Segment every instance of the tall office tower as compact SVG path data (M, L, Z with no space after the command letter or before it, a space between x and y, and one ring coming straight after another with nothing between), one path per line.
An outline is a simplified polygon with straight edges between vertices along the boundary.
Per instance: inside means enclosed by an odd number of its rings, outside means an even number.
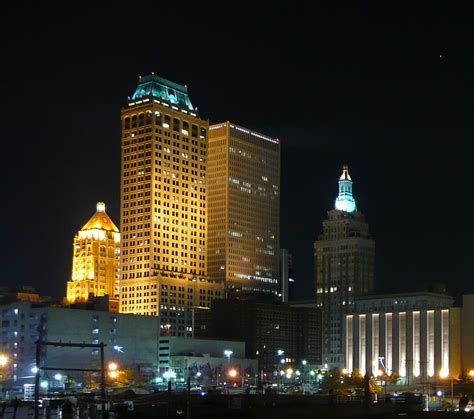
M208 175L209 209L208 273L210 278L225 283L227 295L237 292L277 296L279 289L279 280L280 164L280 145L278 140L263 135L229 122L226 122L209 127L209 154Z
M148 315L160 315L162 325L168 334L182 336L192 336L192 306L207 306L211 299L222 297L222 286L206 280L207 202L206 179L208 122L198 117L197 110L190 101L187 88L157 76L150 75L139 79L138 86L122 112L121 204L122 260L120 303L120 312Z
M96 212L74 237L73 250L72 276L67 285L67 294L66 299L68 303L87 302L91 293L94 297L107 295L111 298L118 298L119 288L120 246L120 234L118 229L105 211L105 204L99 201Z
M343 166L343 174L339 177L339 194L335 202L335 209L328 212L328 219L323 222L323 232L314 243L315 267L317 298L317 303L323 310L323 360L331 367L340 367L344 366L343 318L353 304L354 298L372 292L374 285L374 271L375 243L370 237L368 230L368 225L362 213L357 210L356 202L352 194L352 182L347 166Z

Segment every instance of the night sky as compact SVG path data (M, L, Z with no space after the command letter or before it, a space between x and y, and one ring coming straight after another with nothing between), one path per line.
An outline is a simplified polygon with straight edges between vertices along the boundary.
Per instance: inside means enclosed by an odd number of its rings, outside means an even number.
M337 194L337 180L343 164L349 164L359 209L366 215L376 246L376 287L378 291L406 291L421 288L432 282L445 282L453 295L474 292L472 154L474 95L473 3L460 2L390 2L365 3L319 2L307 9L288 2L259 7L239 2L224 3L218 8L171 8L160 2L125 3L127 8L87 9L79 2L74 13L39 2L2 10L2 148L2 225L0 285L30 284L43 294L63 297L71 269L73 235L95 211L95 203L103 199L114 222L119 223L120 109L135 89L138 75L154 73L189 87L190 98L202 117L214 123L228 120L282 140L281 244L294 254L295 298L309 297L313 289L313 243Z

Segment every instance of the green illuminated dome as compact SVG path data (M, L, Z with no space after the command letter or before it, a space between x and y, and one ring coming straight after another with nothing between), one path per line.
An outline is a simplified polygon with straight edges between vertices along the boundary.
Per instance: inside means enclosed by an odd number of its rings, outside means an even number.
M335 208L338 210L350 213L357 211L356 202L352 194L352 180L348 170L348 166L344 165L343 168L343 172L339 179L339 193L336 199L335 204Z
M188 91L186 86L182 86L153 74L144 77L140 77L138 85L132 97L132 100L138 100L144 97L152 96L157 99L175 106L191 111L196 111L191 102L188 95Z

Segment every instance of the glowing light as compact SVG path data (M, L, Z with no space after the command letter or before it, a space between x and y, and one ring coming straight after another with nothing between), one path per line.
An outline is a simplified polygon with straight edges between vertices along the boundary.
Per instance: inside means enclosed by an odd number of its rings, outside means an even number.
M97 212L105 212L105 203L102 202L98 202L96 206L96 208Z
M201 377L202 375L202 373L201 372L197 372L196 375L196 377Z
M0 367L5 367L8 363L8 357L5 355L0 355Z
M436 393L438 397L442 397L443 393L441 390L438 390Z
M342 371L343 376L344 375L347 375L349 373L348 369L344 368Z
M235 369L231 369L228 371L228 375L232 378L235 378L237 375L237 371Z
M118 377L118 372L116 371L110 371L109 374L110 377L114 379Z
M474 370L470 370L468 373L469 378L470 377L474 377Z
M117 363L113 362L110 362L108 365L109 372L110 371L115 371L119 368L118 367Z
M337 197L335 203L335 208L338 210L351 213L357 211L356 202L352 194L352 180L349 174L347 166L343 166L343 172L339 180L339 193Z
M293 370L292 368L288 368L286 371L287 374L292 375L294 371Z
M62 379L62 375L59 373L58 373L54 375L55 380L60 381Z
M39 371L38 367L35 366L31 368L31 372L35 374Z
M447 378L449 375L449 371L446 369L441 369L439 373L440 378Z
M283 353L284 355L284 350L280 349L278 349L277 352L277 353L280 357Z
M163 373L163 378L168 379L175 379L176 377L176 373L173 371L167 371Z
M311 370L310 373L311 376L314 376L315 375L315 371L313 370Z
M233 351L231 350L224 350L224 354L227 358L231 358L230 357L233 353Z
M307 361L306 360L302 360L302 365L307 365Z
M380 377L381 376L383 375L383 371L379 369L380 370L376 371L376 375Z
M40 383L40 387L44 389L48 388L48 382L46 381L41 381Z

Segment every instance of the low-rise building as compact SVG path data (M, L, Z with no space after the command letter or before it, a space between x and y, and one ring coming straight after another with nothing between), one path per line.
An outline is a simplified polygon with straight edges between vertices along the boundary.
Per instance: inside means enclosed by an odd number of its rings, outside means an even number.
M165 379L172 376L179 381L186 381L188 377L195 379L206 385L216 385L225 380L231 370L236 372L235 377L253 380L258 372L257 359L249 359L245 357L245 342L237 341L206 339L201 339L167 336L161 336L160 340L159 365L160 376Z
M195 337L236 340L246 341L246 358L257 358L260 369L272 371L279 368L283 363L299 363L304 360L309 364L321 364L322 357L321 320L321 309L314 307L294 307L288 304L241 300L216 300L212 302L210 309L195 309L194 320L194 329Z
M33 381L37 340L68 343L105 344L105 362L113 361L122 366L156 371L158 364L158 346L160 331L159 317L120 314L106 311L47 306L29 301L16 301L0 307L0 350L9 360L10 384L18 386ZM73 348L42 346L41 355L41 367L57 367L57 371L44 372L44 377L52 377L57 373L62 373L61 368L98 368L100 364L99 348ZM77 378L83 374L76 374Z
M451 377L458 377L461 372L462 363L461 354L461 308L453 307L454 299L447 295L427 292L375 295L357 298L353 303L350 314L346 314L344 323L345 359L346 369L351 372L357 369L363 374L377 375L384 371L389 374L396 373L402 381L409 384L433 382Z

